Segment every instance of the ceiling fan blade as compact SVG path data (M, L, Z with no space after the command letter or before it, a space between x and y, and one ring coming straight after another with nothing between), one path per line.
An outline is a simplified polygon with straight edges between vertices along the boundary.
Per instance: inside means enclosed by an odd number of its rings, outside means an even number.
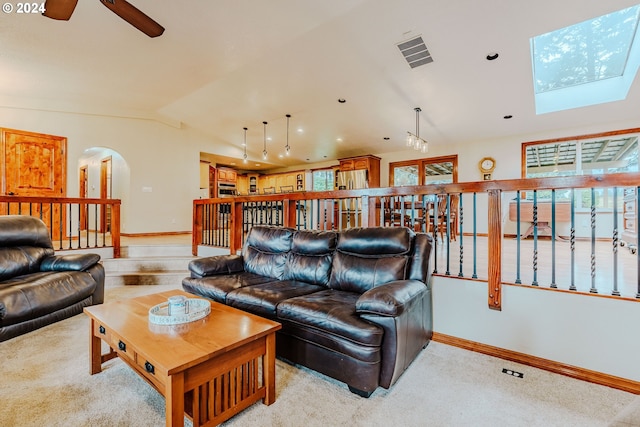
M156 37L164 33L164 28L159 24L134 6L124 0L100 0L104 5L124 20L132 25L150 37Z
M43 15L50 18L58 20L69 20L77 4L78 0L45 0L45 11Z

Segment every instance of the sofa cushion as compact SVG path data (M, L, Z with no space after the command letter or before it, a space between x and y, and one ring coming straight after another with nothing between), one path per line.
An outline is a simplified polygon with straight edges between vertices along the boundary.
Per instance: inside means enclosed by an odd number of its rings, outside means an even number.
M375 287L388 282L404 279L407 269L407 257L396 257L364 258L340 253L336 253L334 257L331 276L329 283L329 288L361 294Z
M36 217L21 215L10 215L6 216L0 216L0 241L3 247L20 246L25 246L46 248L53 249L49 231L43 221Z
M303 230L295 232L293 236L292 245L285 267L283 279L288 280L303 281L311 284L327 286L331 269L332 257L336 247L337 237L337 233L330 231L317 231Z
M316 292L327 288L320 285L315 285L303 282L297 281L284 280L240 288L232 291L227 294L226 303L236 308L248 311L252 313L272 318L276 317L276 308L279 303L287 299Z
M295 230L288 228L265 226L255 226L250 231L242 251L245 271L251 273L276 279L282 279L284 274L284 268L288 253L291 249L292 239Z
M209 276L202 278L198 278L188 277L183 279L182 284L184 290L188 292L208 298L221 303L226 303L226 298L228 293L236 289L274 281L273 278L246 272L242 272L227 275Z
M307 335L300 337L338 351L347 351L351 345L379 347L382 343L383 331L381 327L364 320L355 312L355 304L360 294L336 290L327 289L306 295L292 298L281 302L277 307L277 314L278 318L296 325L302 335Z
M343 231L339 237L336 254L334 256L331 275L328 286L333 289L354 292L361 294L372 288L391 281L404 279L408 276L409 258L412 253L412 242L415 235L410 229L397 227L393 228L379 228L354 228Z
M87 272L41 272L20 276L0 282L0 326L7 326L46 315L50 313L70 306L91 296L96 288L96 283L91 275Z
M43 258L50 256L54 254L54 250L50 248L22 246L16 246L14 247L3 247L0 251L0 281L22 275L39 271L40 264Z

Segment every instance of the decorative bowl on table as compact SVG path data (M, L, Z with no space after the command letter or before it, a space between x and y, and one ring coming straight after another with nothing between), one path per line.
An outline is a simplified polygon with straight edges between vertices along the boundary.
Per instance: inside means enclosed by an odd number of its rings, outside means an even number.
M196 298L189 299L185 297L171 297L169 300L151 307L149 311L149 321L154 324L161 325L174 325L192 322L203 318L210 314L211 309L211 305L209 301L204 299Z

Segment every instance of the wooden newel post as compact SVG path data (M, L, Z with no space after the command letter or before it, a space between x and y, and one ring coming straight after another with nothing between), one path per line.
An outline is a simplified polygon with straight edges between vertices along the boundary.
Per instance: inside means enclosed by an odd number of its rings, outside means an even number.
M114 258L120 258L121 254L120 230L121 230L120 200L116 200L118 201L113 201L112 208L111 229L111 233L113 248L113 254Z
M230 206L230 210L231 216L229 226L229 234L230 242L229 240L230 252L231 254L235 254L238 249L242 247L242 230L244 225L243 222L243 204L239 202L231 202Z
M203 226L203 204L199 203L196 201L193 206L193 214L192 225L193 223L192 232L192 254L197 257L197 251L201 241Z
M490 309L501 310L501 249L502 237L501 190L489 190L488 193L488 304Z

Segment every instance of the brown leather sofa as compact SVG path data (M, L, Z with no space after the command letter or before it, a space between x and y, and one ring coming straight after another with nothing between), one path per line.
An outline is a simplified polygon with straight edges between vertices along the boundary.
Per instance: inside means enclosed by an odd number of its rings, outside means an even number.
M96 254L83 254L55 255L48 230L43 222L35 217L14 215L16 216L0 216L0 342L81 313L85 306L102 303L104 298L104 268L99 262L100 256Z
M432 245L432 237L403 227L385 228L355 228L342 231L308 231L266 226L255 226L250 231L240 255L221 255L194 260L189 264L190 276L182 281L186 291L280 322L284 326L277 334L276 350L278 357L305 366L346 383L352 392L368 398L378 386L390 388L430 340L432 335L432 318L429 261Z

